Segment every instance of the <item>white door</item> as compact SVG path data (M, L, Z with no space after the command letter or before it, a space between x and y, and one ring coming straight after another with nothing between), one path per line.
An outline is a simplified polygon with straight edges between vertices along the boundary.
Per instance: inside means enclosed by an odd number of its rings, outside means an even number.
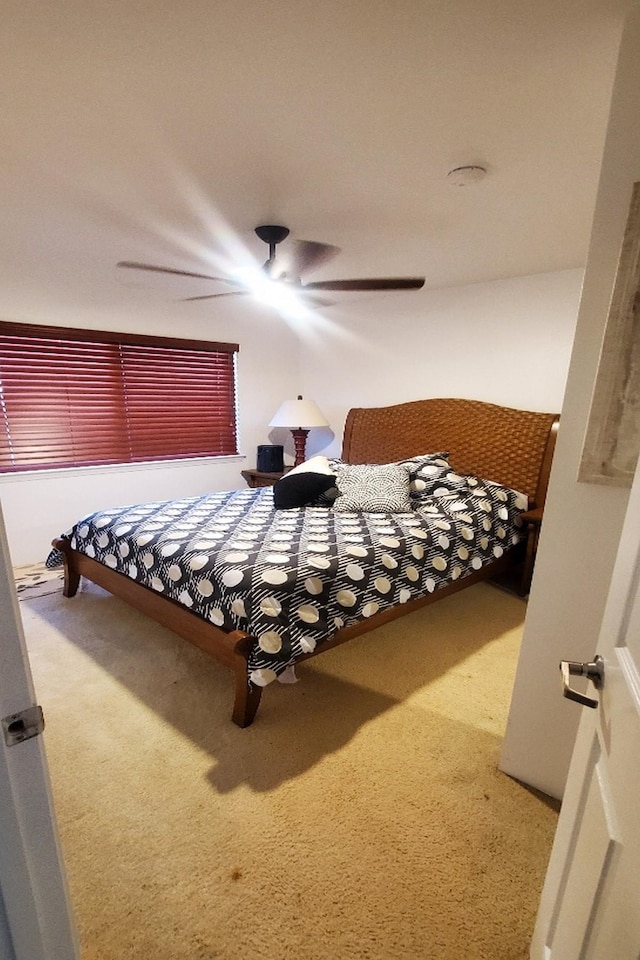
M0 508L0 717L5 721L0 732L0 960L77 960L79 953L70 912L65 879L57 838L43 739L43 734L8 745L5 730L10 741L15 724L8 721L12 716L36 704L12 573L2 513Z
M531 960L640 960L640 467L632 488L596 652L604 659L604 684L599 691L590 683L580 691L599 703L595 709L575 703L575 709L583 712L531 947Z

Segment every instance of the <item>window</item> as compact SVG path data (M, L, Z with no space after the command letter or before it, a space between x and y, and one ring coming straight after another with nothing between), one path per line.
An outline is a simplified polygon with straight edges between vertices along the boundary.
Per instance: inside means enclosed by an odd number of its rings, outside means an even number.
M28 470L236 454L235 356L239 345L0 322L0 473Z

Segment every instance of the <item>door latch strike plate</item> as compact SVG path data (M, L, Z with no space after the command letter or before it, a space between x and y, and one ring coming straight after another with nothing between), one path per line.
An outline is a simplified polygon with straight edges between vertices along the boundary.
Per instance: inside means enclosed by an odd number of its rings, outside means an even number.
M4 738L6 745L11 746L15 745L42 733L45 725L43 711L40 705L34 705L16 713L8 715L1 720Z

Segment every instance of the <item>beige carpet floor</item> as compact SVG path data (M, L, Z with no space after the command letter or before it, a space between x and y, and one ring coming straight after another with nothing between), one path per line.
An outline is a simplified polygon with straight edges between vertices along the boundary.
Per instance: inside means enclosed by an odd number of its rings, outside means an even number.
M46 715L45 741L71 894L85 960L329 960L525 960L557 816L557 805L497 770L525 611L524 601L483 583L322 655L299 668L300 683L267 688L254 726L242 731L231 723L232 675L197 650L90 584L70 601L57 594L22 599L21 608L38 696Z

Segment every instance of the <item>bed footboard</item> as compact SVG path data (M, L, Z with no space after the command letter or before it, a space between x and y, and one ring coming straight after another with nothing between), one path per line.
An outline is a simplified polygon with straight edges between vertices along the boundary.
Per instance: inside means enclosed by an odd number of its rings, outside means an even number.
M169 599L140 584L73 549L67 539L60 538L53 541L53 546L63 555L64 569L64 597L75 597L82 575L196 646L233 671L235 675L235 696L232 714L232 721L240 727L249 726L254 720L261 700L262 688L251 683L248 677L248 656L254 638L240 630L226 633Z
M82 575L201 649L233 671L235 675L235 694L232 715L233 722L242 729L252 724L260 705L263 688L252 684L248 678L248 657L253 640L251 636L240 631L225 633L168 598L163 596L71 548L69 541L63 538L52 541L54 546L63 554L65 569L64 596L74 597ZM340 630L315 651L300 657L301 661L314 657L328 649L469 586L488 579L496 579L513 571L518 549L506 552L500 559L433 593L419 597L402 605L379 613L366 620Z

